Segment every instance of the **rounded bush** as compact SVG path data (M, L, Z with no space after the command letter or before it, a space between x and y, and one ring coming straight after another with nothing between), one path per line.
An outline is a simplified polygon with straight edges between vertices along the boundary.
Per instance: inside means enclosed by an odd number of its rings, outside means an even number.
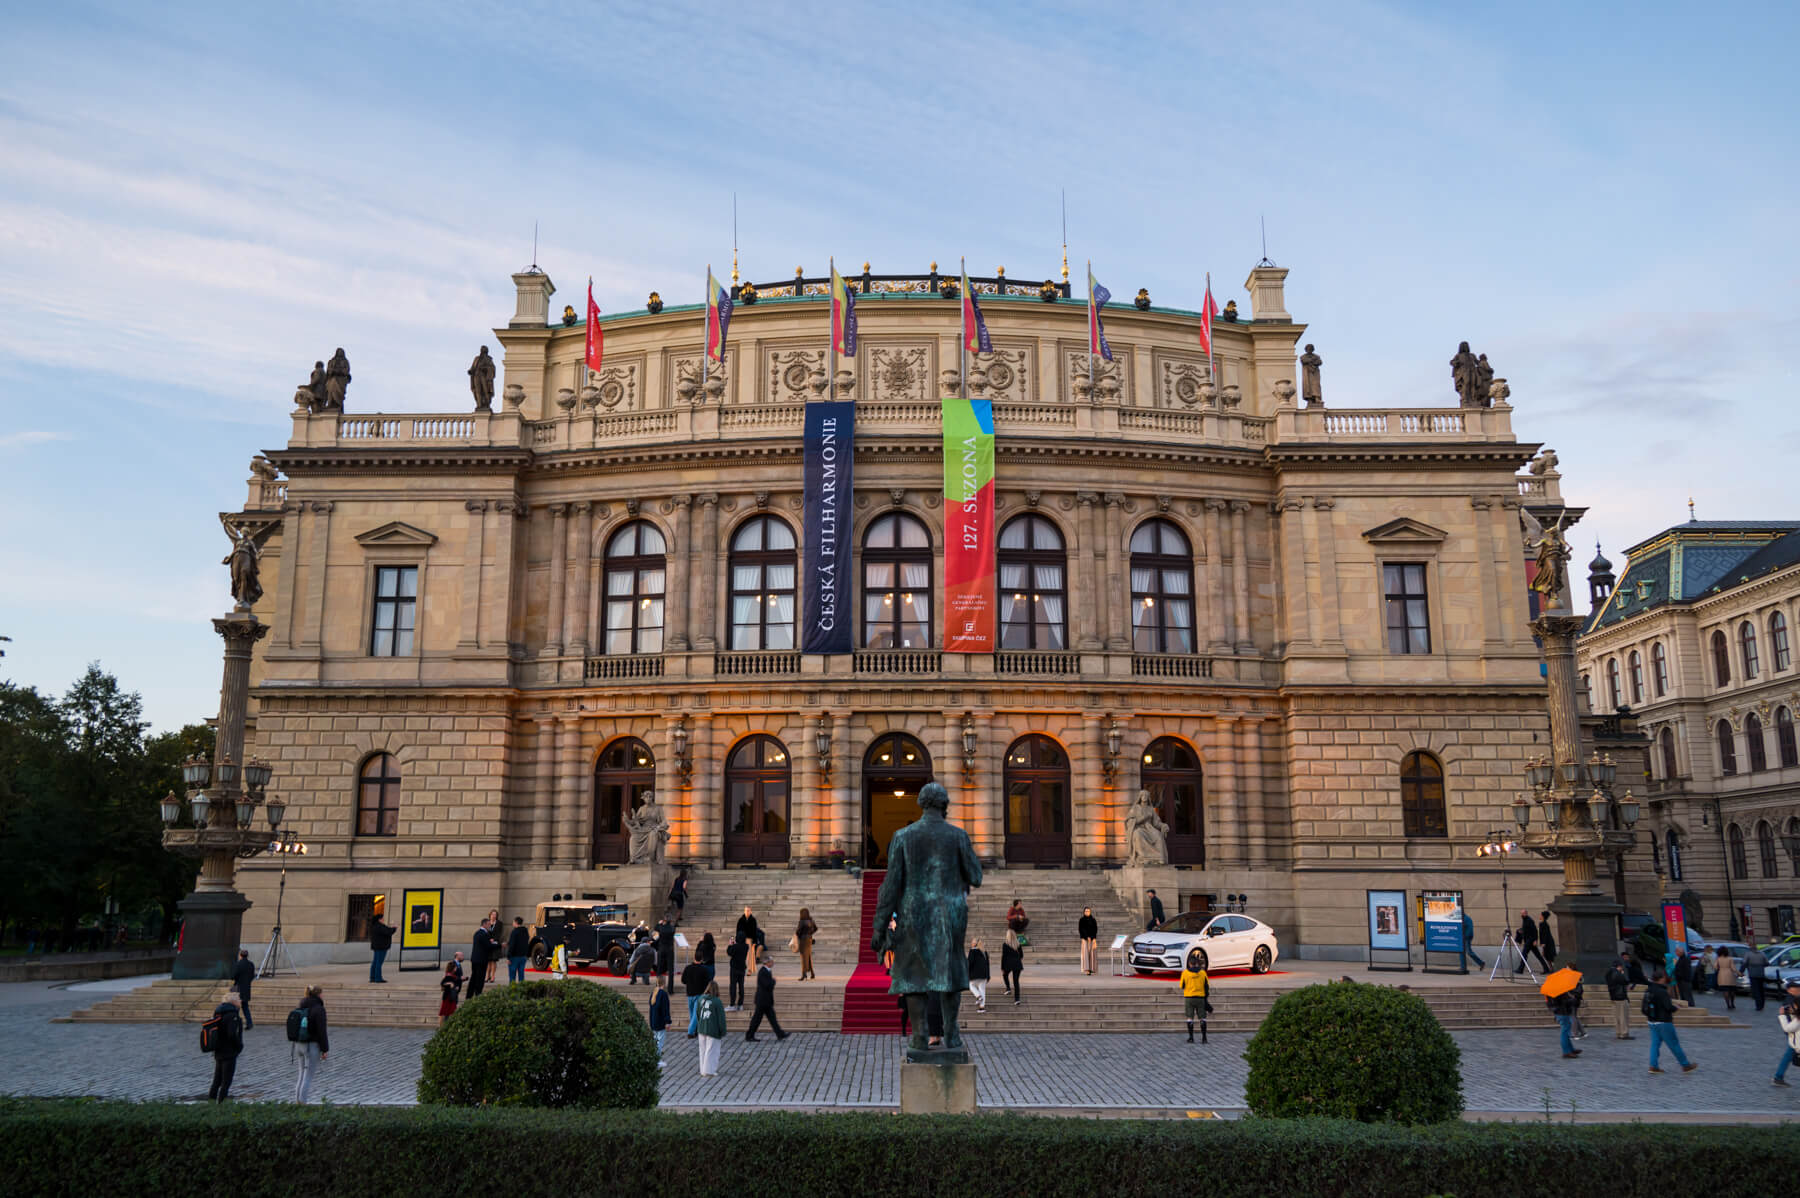
M1463 1111L1459 1047L1419 996L1399 989L1351 981L1310 986L1281 996L1247 1047L1246 1103L1254 1115L1280 1118L1321 1117L1412 1124L1457 1120Z
M626 996L601 985L580 980L524 982L490 990L464 1003L426 1045L418 1094L420 1103L461 1106L530 1106L588 1108L651 1108L657 1106L659 1069L654 1041L643 1016Z

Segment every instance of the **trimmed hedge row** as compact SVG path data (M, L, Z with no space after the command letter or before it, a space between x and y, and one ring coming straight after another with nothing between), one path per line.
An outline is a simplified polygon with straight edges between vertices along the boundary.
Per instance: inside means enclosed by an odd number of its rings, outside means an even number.
M918 1118L876 1114L585 1112L526 1109L386 1108L134 1104L80 1100L0 1100L0 1172L8 1195L107 1193L363 1196L463 1193L522 1195L603 1192L741 1196L983 1194L1092 1198L1096 1194L1267 1195L1475 1196L1588 1192L1661 1198L1702 1159L1730 1160L1733 1192L1752 1195L1785 1192L1800 1166L1800 1126L1462 1124L1411 1127L1317 1120L1167 1121L991 1116Z

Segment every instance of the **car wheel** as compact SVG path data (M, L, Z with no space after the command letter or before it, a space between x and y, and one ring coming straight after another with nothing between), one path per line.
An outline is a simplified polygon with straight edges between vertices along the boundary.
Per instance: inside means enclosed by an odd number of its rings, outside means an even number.
M1257 974L1264 974L1269 971L1271 964L1271 957L1270 950L1265 946L1259 946L1255 951L1252 963L1252 971Z
M546 947L541 941L532 946L531 957L533 968L538 971L547 971L550 964L550 955Z
M626 975L628 968L628 956L622 947L615 945L607 952L607 965L611 975L617 977Z

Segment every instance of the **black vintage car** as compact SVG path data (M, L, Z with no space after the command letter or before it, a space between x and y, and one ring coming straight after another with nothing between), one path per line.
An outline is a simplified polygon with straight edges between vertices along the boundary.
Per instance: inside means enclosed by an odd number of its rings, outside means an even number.
M594 904L551 902L538 905L536 922L533 928L530 953L534 969L549 969L554 949L565 945L567 962L571 967L604 964L614 976L625 976L631 945L630 936L634 926L628 922L628 908L623 904Z

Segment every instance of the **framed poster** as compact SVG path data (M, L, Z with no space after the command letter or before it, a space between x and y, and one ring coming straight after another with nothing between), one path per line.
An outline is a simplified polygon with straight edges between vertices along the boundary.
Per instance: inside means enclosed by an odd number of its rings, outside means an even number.
M1431 971L1467 973L1464 945L1462 891L1433 890L1423 892L1420 897L1423 930L1424 970Z
M1406 892L1402 890L1367 890L1366 894L1369 942L1369 969L1411 970L1410 935L1405 916Z
M400 917L403 922L399 925L401 940L398 969L441 967L443 907L443 889L403 889ZM409 954L421 959L420 963L408 964ZM421 962L428 954L431 960L429 965Z

